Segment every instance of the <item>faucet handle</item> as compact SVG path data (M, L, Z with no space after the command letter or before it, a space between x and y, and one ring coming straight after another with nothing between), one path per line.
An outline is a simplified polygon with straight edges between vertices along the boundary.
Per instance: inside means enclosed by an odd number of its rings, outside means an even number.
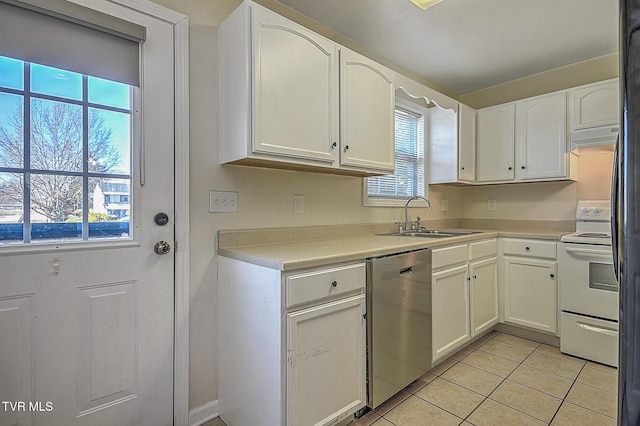
M394 222L394 224L398 226L398 231L396 232L401 233L403 232L403 227L402 222Z

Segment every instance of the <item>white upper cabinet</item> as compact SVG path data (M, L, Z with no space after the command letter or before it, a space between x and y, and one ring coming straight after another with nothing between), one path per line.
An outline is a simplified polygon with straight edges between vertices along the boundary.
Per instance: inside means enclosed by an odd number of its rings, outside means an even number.
M615 79L587 85L576 88L569 91L571 127L571 131L603 126L614 125L619 123L619 84L618 79Z
M566 93L562 92L529 99L516 103L516 165L515 176L517 180L534 180L566 177L567 149L566 126Z
M476 149L476 110L463 104L459 104L458 119L459 130L458 131L458 180L464 182L474 182L476 177L475 165Z
M351 167L369 169L380 172L393 173L395 169L395 137L394 114L395 103L394 72L367 58L343 47L340 52L341 96L341 165Z
M552 94L540 96L519 101L478 110L476 116L477 135L476 142L476 182L481 183L518 182L569 179L569 156L566 126L567 117L566 92L558 92Z
M334 43L319 36L310 31L260 7L254 7L252 22L253 69L254 85L253 97L254 103L254 126L253 151L328 162L333 163L337 151L332 144L337 141L338 133L337 122L338 102L337 47Z
M386 174L394 171L394 73L383 67L259 5L245 1L223 22L219 29L220 65L220 163L228 163L360 175Z
M476 182L510 181L514 179L514 146L515 124L515 105L512 103L478 110L476 116L477 136L476 143Z

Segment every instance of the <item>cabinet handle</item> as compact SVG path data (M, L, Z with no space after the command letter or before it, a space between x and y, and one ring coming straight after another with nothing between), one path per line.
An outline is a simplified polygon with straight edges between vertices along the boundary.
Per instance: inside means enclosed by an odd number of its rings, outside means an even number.
M331 284L331 286L335 288L335 286L336 288L338 284L337 281L334 280Z
M337 142L333 142L331 145L331 147L332 149L336 147L337 146Z
M477 279L477 276L475 275L473 276L474 280Z
M525 166L521 166L521 169L524 170L525 170L526 167Z
M530 247L525 247L526 252L527 251L530 251Z
M509 170L513 170L513 167L509 166L508 169Z
M344 151L348 151L349 149L349 145L345 145L344 150Z
M550 278L553 278L551 279L555 278L555 275L554 274L550 274Z
M465 170L465 167L461 167L461 170Z

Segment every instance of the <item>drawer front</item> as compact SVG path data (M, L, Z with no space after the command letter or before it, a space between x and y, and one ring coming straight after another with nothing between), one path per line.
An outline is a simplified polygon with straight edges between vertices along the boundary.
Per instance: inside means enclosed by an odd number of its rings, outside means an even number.
M497 239L493 239L484 241L474 242L469 244L469 260L475 260L484 258L489 257L495 257L497 254Z
M504 239L503 242L504 255L512 255L543 258L556 259L556 242L534 240L514 239Z
M432 252L432 269L436 270L450 267L468 262L468 245L466 244L454 246L438 249L434 249Z
M285 278L286 288L286 306L290 307L328 298L333 298L342 294L346 294L360 291L364 291L366 277L364 263L359 263L339 267L316 270L298 274L290 275Z
M562 312L561 319L560 348L562 352L612 366L617 368L618 362L618 323L613 321L608 321Z

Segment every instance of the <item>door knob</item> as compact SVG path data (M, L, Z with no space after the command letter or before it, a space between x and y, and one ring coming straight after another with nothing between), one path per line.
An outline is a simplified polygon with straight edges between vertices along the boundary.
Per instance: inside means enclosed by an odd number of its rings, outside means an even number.
M156 242L154 246L154 252L159 255L165 255L171 252L171 245L167 242L162 240L157 242Z

